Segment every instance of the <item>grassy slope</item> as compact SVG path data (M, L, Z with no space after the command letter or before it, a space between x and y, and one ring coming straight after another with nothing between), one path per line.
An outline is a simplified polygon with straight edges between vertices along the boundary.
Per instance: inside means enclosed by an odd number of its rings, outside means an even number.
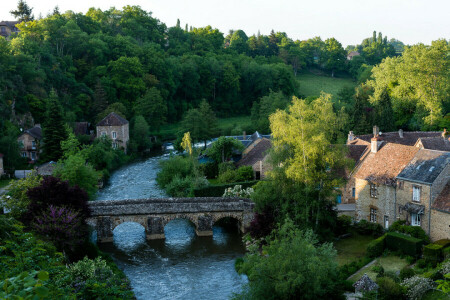
M336 78L316 75L311 73L306 73L304 74L300 74L296 77L299 83L299 93L304 96L319 96L322 91L335 95L338 93L341 88L345 86L354 87L357 85L352 79L348 78Z

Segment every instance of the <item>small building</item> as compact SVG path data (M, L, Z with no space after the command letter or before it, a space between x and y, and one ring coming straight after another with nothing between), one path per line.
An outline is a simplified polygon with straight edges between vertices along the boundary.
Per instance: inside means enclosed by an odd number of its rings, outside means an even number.
M355 56L359 56L360 54L359 52L355 51L351 51L347 56L347 60L352 60Z
M112 139L112 147L115 149L122 149L126 152L127 148L127 144L129 140L129 122L125 119L117 114L112 112L99 122L96 127L97 131L97 138L101 137L106 136Z
M2 36L7 39L13 34L19 32L19 30L16 26L16 25L21 22L15 21L1 21L0 24L0 36Z
M272 145L270 140L266 138L259 138L244 150L242 157L237 163L237 167L244 166L250 166L253 168L254 174L255 179L260 179L266 177L266 172L270 170L271 166L268 161L268 152Z
M369 276L365 273L360 279L353 284L353 286L355 289L355 293L368 292L373 291L377 291L379 287Z
M450 152L450 137L447 136L447 130L446 132L445 128L440 137L427 137L419 138L416 143L415 146L422 149L426 149L444 151Z
M430 236L433 241L444 239L450 239L450 180L441 192L437 197L431 207L431 217Z
M34 127L26 130L19 136L17 140L19 144L20 148L20 152L22 157L26 158L33 163L39 159L40 149L40 143L42 139L42 130L40 125L36 124Z
M0 176L4 175L5 174L4 169L3 159L3 155L4 154L0 153Z
M450 179L450 152L446 152L433 150L420 149L406 167L400 173L397 177L396 208L398 220L405 220L407 224L414 226L420 226L427 234L431 236L431 207L437 197L442 191Z

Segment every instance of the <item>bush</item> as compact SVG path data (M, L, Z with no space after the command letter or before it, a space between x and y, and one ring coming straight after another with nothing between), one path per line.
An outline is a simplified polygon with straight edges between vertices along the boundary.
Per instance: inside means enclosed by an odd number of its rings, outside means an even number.
M253 168L250 166L242 166L237 169L238 182L239 181L247 181L252 180L254 179L254 175Z
M354 227L359 234L366 235L379 236L383 234L383 228L380 224L376 223L369 222L365 220L360 221L354 225Z
M245 182L238 182L229 184L211 185L204 188L196 189L193 190L193 196L196 197L222 197L224 193L227 188L232 188L237 185L241 185L243 189L254 186L258 181L249 181Z
M395 222L390 226L389 231L392 232L397 232L406 234L419 239L423 240L426 244L430 242L428 235L425 232L420 226L413 226L405 225L406 221L402 220L400 220Z
M417 259L416 266L417 267L422 269L427 267L427 261L426 263L425 259L419 259L418 261Z
M450 247L448 247L443 250L443 254L444 260L450 259Z
M402 268L399 275L402 281L415 275L415 271L411 268L408 266L406 266Z
M166 187L165 189L168 195L169 195L173 197L186 197L190 194L192 187L192 180L190 177L182 178L178 176L176 176Z
M352 223L352 219L350 216L342 215L337 218L337 224L336 229L339 233L340 234L347 233L351 227Z
M378 276L376 277L380 276L383 276L384 274L384 268L380 265L376 265L372 267L372 271L376 273Z
M450 240L448 239L440 239L442 240L438 240L433 243L434 244L440 245L444 247L442 248L445 248L450 247Z
M380 299L400 299L404 298L404 288L399 284L395 282L392 278L386 277L382 277L377 279L377 283L379 287L378 292Z
M367 250L366 255L369 257L373 257L371 258L377 257L382 255L385 248L385 241L386 235L384 235L370 242L368 246L367 245Z
M224 197L235 197L250 198L252 193L254 192L253 188L242 189L242 187L241 185L237 185L232 188L227 188L224 193L223 196Z
M414 257L407 255L405 258L409 265L413 264L416 260Z
M389 232L386 236L386 245L389 249L394 251L398 250L407 255L412 255L410 256L418 257L421 253L423 242L422 240L412 237L400 233L394 232Z
M213 162L209 162L205 163L199 164L199 168L200 172L205 175L207 179L214 179L218 177L219 172L217 163Z
M226 170L225 172L221 173L218 177L218 182L221 183L228 183L239 182L238 175L236 170Z
M230 170L234 170L236 169L235 165L233 161L229 161L227 162L223 162L218 164L218 173L219 175L225 172Z
M255 212L254 216L252 220L248 229L249 233L252 238L257 239L268 236L272 231L274 229L275 221L274 217L272 212L267 210L267 211L261 213Z
M434 287L434 282L430 279L421 277L417 275L410 278L404 280L401 285L407 289L406 293L409 298L413 300L417 299L421 299L422 297L426 292Z
M46 285L46 281L48 281L49 276L46 271L39 271L41 272L33 271L29 272L25 271L17 276L10 278L6 279L2 284L0 281L0 299L44 299L49 297L49 289Z
M442 257L442 253L443 247L442 245L434 244L429 244L424 247L423 255L426 261L430 263L434 266L439 262L441 261Z
M344 280L355 273L360 269L372 261L372 260L373 259L366 256L356 261L354 261L348 264L346 264L340 267L339 271L340 275L340 278Z
M193 171L193 164L192 159L181 156L173 156L168 159L160 162L161 169L157 175L156 181L162 188L166 188L167 185L176 177L183 178L187 177L191 175Z

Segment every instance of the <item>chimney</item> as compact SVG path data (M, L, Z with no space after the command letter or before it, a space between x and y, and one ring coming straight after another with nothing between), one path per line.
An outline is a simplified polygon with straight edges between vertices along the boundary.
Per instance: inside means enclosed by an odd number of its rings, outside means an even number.
M247 138L246 131L243 131L243 140L246 140Z
M379 135L379 130L378 126L374 125L376 126L373 126L373 136L376 137Z
M349 142L354 140L355 138L354 133L353 135L353 131L349 131L348 138L347 142L348 141Z
M378 144L379 140L378 137L373 137L371 140L371 152L373 153L377 153L378 149Z
M403 131L402 129L399 129L398 134L399 132L399 137L402 138L404 138Z

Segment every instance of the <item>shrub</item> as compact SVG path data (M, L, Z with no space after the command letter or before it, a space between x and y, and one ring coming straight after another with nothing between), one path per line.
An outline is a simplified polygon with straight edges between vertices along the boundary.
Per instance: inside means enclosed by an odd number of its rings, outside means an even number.
M239 182L238 177L237 171L235 170L226 170L225 172L221 173L218 177L218 182L221 183L228 183Z
M208 186L203 188L195 189L193 191L193 196L196 197L222 197L226 189L231 187L232 188L237 185L241 185L243 189L254 186L258 181L249 181L247 182L238 182L229 184L211 185Z
M400 220L395 222L390 226L389 231L392 232L397 232L406 234L416 238L421 239L426 243L429 243L430 241L428 236L423 229L419 226L413 226L405 225L406 221L402 220Z
M219 175L227 171L231 170L235 170L236 168L234 162L230 161L226 162L223 162L218 164L218 173Z
M372 271L376 273L379 276L383 276L384 274L384 268L380 265L376 265L372 267Z
M450 247L450 240L448 239L440 239L442 240L438 240L433 243L433 244L442 245L444 249L445 248Z
M254 179L254 175L253 168L250 166L242 166L237 169L238 182L239 181L245 181L252 180Z
M422 297L426 292L434 287L434 283L431 279L422 277L421 277L417 275L410 278L404 280L401 285L405 287L407 290L406 294L409 298L413 300L417 299L421 299Z
M386 277L382 277L377 279L377 283L379 287L378 291L380 299L399 299L403 298L404 292L404 288L399 284L395 282L392 278Z
M423 255L426 261L430 263L434 266L439 262L441 261L442 257L442 251L443 247L442 245L434 244L429 244L424 247Z
M176 176L166 187L165 189L167 193L171 196L176 197L186 197L190 194L192 187L192 180L190 177L182 178L178 176Z
M401 270L399 276L402 281L415 275L415 271L411 268L408 266L404 266Z
M342 215L337 218L337 223L336 229L337 229L339 233L347 233L349 230L352 224L352 219L350 216Z
M426 267L427 265L427 264L425 259L419 259L418 261L417 259L416 265L418 268L422 268L422 269Z
M157 175L156 182L164 189L175 177L184 178L191 175L193 170L193 164L192 159L181 156L173 156L168 159L160 162L161 169Z
M415 258L411 256L407 255L405 258L409 265L413 264L415 262Z
M224 197L235 197L250 198L251 194L254 192L253 188L242 189L242 185L237 185L232 188L227 188L224 193L223 196Z
M385 241L386 235L384 235L370 242L368 246L367 245L367 250L366 255L370 257L377 257L382 255L385 248Z
M44 299L49 297L49 289L46 285L46 281L48 281L49 275L46 271L39 271L41 272L33 271L29 272L25 271L17 276L5 279L3 283L0 282L0 299Z
M249 232L251 237L256 239L264 237L270 234L274 228L275 219L274 218L273 213L267 210L267 211L260 213L256 212L252 220L248 229Z
M443 256L445 260L450 259L450 247L448 247L444 249L443 252Z
M199 164L199 169L201 173L205 175L207 179L214 179L218 177L219 172L217 163L213 162L209 162L205 163Z
M381 225L377 223L375 223L369 222L365 220L362 220L357 223L354 226L357 232L363 235L367 235L380 236L383 232L384 231Z
M389 232L386 236L386 246L390 249L395 251L398 250L405 254L417 257L420 255L423 242L422 240L412 237L407 236L403 234L395 232Z
M448 261L443 262L440 268L440 272L444 275L448 274L449 272L450 274L450 260L446 260Z

